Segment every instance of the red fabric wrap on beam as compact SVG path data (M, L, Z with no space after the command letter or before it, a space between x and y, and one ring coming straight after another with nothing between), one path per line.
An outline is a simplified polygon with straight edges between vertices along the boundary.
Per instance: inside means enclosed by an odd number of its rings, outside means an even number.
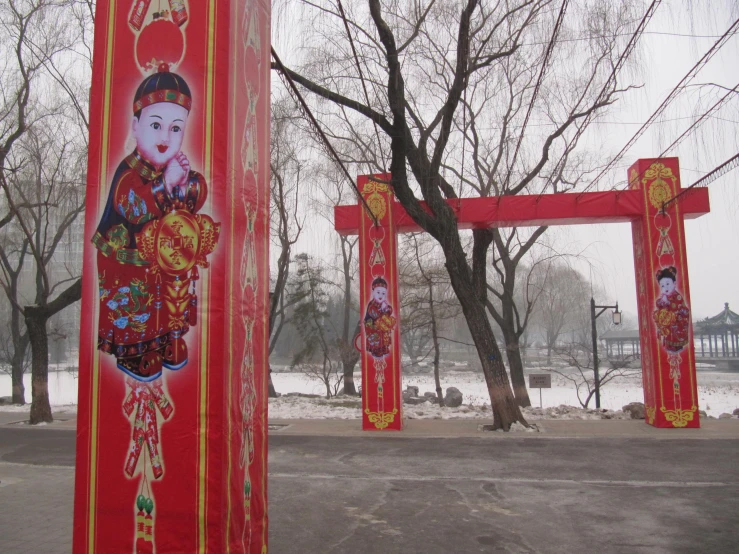
M522 195L501 197L456 199L447 201L454 208L461 229L499 227L586 224L630 222L643 216L643 196L633 190L586 193L572 193L537 195ZM694 188L680 200L682 212L685 218L695 218L710 211L708 189ZM335 206L335 229L341 234L358 234L359 205ZM393 202L392 209L398 232L417 232L421 230L398 202Z

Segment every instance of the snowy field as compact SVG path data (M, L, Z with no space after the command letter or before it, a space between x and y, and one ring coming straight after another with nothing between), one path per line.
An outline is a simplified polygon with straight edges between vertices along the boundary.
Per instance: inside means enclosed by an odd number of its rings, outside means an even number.
M341 397L329 400L323 399L324 389L322 384L303 375L275 367L273 382L281 397L269 400L269 416L276 419L324 419L328 418L347 419L360 419L360 399ZM405 416L412 419L458 419L462 418L491 419L490 402L481 372L461 371L457 370L443 370L441 375L442 389L453 386L463 392L464 404L458 408L440 408L429 403L405 406ZM544 418L573 418L598 419L603 416L591 410L581 410L573 385L560 375L552 372L552 389L542 389L542 402L543 410L539 409L539 390L529 390L533 408L526 410L526 418L534 420ZM723 413L732 413L739 405L739 372L727 372L698 370L699 406L711 416L716 417ZM611 411L606 417L625 417L619 412L626 403L643 401L640 373L633 376L621 378L606 385L601 391L601 406ZM77 392L77 378L74 372L62 370L49 372L50 401L56 411L76 412ZM403 387L411 385L419 387L420 394L434 391L434 381L431 373L406 373L403 379ZM0 397L11 396L11 377L3 372L0 376ZM0 406L0 411L27 411L29 406ZM30 401L31 390L30 375L25 375L26 399ZM288 393L315 394L319 398L291 395ZM361 376L355 373L355 383L361 383ZM594 398L589 405L594 409ZM536 369L537 374L546 370Z

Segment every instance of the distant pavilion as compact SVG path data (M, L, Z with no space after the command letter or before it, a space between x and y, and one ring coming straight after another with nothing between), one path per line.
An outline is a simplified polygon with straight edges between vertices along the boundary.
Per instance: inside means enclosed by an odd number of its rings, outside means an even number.
M711 358L739 358L739 314L730 310L729 303L725 303L723 311L715 316L694 323L694 337L700 341L700 356Z
M719 314L693 323L693 333L697 362L713 363L728 368L739 369L739 314L730 310L729 304L725 302L724 309ZM640 359L640 340L638 330L615 330L611 329L600 336L605 343L608 359L623 360L628 357Z

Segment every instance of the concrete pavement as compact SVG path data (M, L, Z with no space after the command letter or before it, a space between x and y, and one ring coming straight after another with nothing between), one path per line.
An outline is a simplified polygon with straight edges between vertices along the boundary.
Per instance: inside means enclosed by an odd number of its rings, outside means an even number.
M358 421L327 420L271 421L269 471L270 553L331 553L602 552L717 552L735 552L739 543L739 466L739 420L707 421L701 430L657 430L637 421L536 421L543 433L478 432L479 421L410 420L402 433L362 433ZM74 445L74 426L66 422L42 428L8 425L0 421L0 552L11 554L71 551Z

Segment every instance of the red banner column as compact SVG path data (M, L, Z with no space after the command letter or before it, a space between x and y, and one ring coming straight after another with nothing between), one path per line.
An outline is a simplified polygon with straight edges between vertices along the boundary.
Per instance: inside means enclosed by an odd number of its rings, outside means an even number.
M73 553L234 553L262 554L267 548L267 428L270 67L270 3L266 0L110 0L97 2L91 103L80 347Z
M403 426L402 408L401 355L399 321L400 302L398 284L397 255L397 237L392 207L394 196L389 186L382 181L390 181L390 175L376 175L377 181L369 176L358 176L358 187L363 198L377 220L377 225L366 209L361 209L359 233L360 281L360 303L362 323L359 349L362 354L362 430L401 430Z
M629 188L642 190L644 197L644 213L642 218L633 222L632 227L638 303L644 397L647 423L659 427L699 427L698 401L687 261L684 228L684 219L679 201L672 203L663 210L664 203L681 192L678 158L639 159L629 170Z

